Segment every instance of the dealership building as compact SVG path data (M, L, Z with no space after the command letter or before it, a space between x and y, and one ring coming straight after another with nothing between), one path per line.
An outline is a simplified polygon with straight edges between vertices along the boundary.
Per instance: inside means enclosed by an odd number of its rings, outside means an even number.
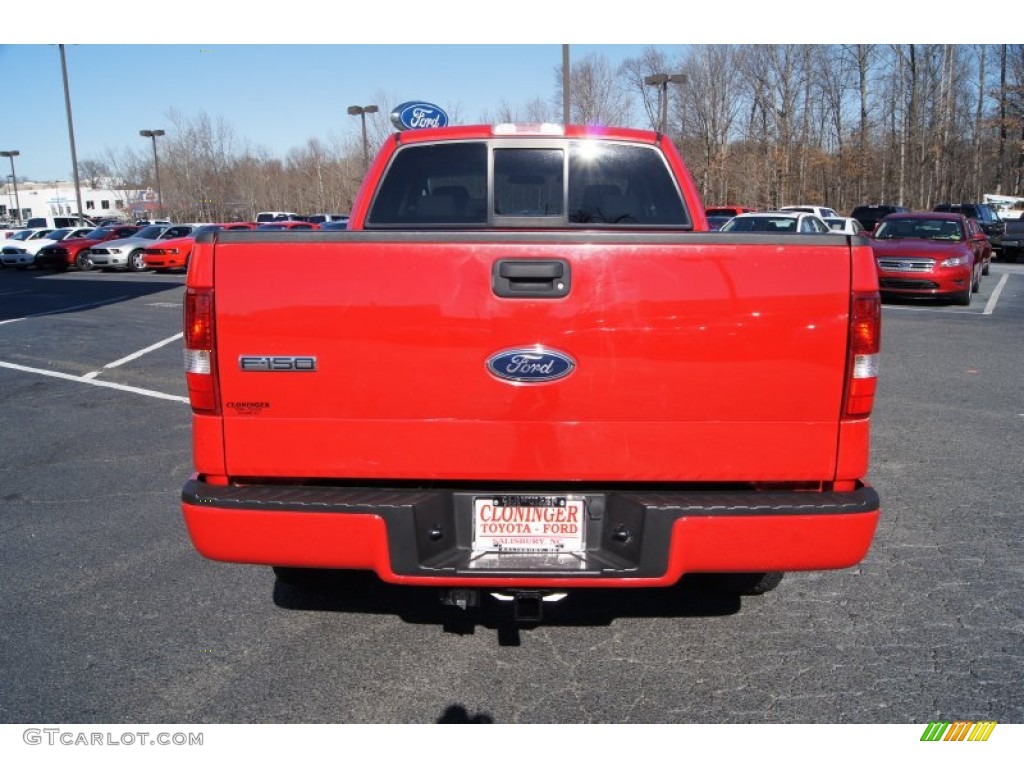
M0 190L0 221L12 223L22 222L34 217L71 215L78 213L75 188L73 182L42 182L18 181L15 185L8 176ZM97 189L81 187L81 195L83 210L79 213L94 218L118 218L129 220L146 213L155 207L156 197L154 190Z

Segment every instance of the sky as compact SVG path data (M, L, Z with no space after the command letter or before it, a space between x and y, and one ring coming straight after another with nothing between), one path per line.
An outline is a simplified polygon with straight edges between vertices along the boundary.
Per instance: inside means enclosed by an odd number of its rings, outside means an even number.
M248 44L167 45L78 44L65 46L77 156L80 162L127 146L149 152L149 142L138 135L141 129L172 129L167 113L173 108L187 117L204 113L225 120L237 135L281 158L310 139L360 133L360 119L346 114L347 105L377 104L384 93L396 102L378 105L384 113L403 101L424 100L439 105L461 123L477 122L498 110L503 102L520 107L537 98L549 101L554 95L562 54L561 45L363 45L339 44L249 45ZM57 45L0 45L0 71L6 73L3 89L4 116L0 121L0 150L19 150L14 166L19 179L44 180L70 179L72 166L59 49ZM570 59L597 51L614 64L643 53L644 45L570 46ZM6 159L1 172L10 174Z
M587 0L487 4L474 0L390 0L384 4L307 0L299 7L269 6L266 12L234 2L228 11L214 0L180 0L172 6L107 0L102 19L60 27L65 46L77 157L80 162L131 148L148 151L140 129L170 129L169 112L174 109L189 119L202 114L226 122L237 138L280 158L312 139L358 137L360 120L345 113L347 106L377 103L385 113L402 101L425 100L446 109L454 122L472 123L496 114L504 104L521 109L534 99L552 100L564 44L569 44L572 63L596 52L614 66L652 46L678 61L687 44L737 42L864 42L864 25L831 25L826 14L815 9L815 23L807 23L807 14L781 13L755 0L732 0L723 6L695 8L678 0L648 0L642 7L619 3L587 9ZM0 95L0 150L17 150L16 176L36 181L71 180L72 166L59 48L50 36L55 25L41 23L37 6L7 9L0 21ZM870 18L869 5L886 9L887 29L913 29L915 34L936 34L927 23L900 26L900 14L912 15L923 0L907 0L899 10L875 0L862 0L857 17ZM56 18L74 18L81 7L64 0L50 0L45 7ZM0 174L10 174L9 161L0 157Z

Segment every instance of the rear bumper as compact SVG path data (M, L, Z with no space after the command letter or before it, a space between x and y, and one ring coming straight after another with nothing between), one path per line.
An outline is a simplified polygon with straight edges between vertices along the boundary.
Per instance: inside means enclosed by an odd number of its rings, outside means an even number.
M821 570L853 566L867 554L880 514L878 494L867 485L850 492L794 492L651 490L641 489L575 490L588 499L587 552L582 556L503 555L473 556L470 551L472 498L477 495L492 495L492 491L261 485L215 487L193 477L182 490L183 514L195 547L203 556L220 561L301 567L371 570L388 583L453 587L648 587L672 585L685 573L704 572Z

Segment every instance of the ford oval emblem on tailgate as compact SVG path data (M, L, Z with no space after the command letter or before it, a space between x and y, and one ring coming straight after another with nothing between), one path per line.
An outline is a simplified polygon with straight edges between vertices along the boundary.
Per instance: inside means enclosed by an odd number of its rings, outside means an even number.
M539 346L506 350L492 355L487 361L487 367L491 374L503 380L521 383L538 383L556 380L568 376L575 368L575 361L566 354Z

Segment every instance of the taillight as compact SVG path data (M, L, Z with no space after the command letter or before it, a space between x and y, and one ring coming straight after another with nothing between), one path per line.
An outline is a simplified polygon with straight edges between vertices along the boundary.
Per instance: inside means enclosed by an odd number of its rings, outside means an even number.
M869 415L872 411L878 377L881 327L881 302L878 292L854 292L851 297L850 334L847 390L845 415L849 417L861 417Z
M191 405L194 411L216 414L220 412L219 394L217 389L215 365L215 339L213 293L213 288L187 288L184 301L184 364Z

